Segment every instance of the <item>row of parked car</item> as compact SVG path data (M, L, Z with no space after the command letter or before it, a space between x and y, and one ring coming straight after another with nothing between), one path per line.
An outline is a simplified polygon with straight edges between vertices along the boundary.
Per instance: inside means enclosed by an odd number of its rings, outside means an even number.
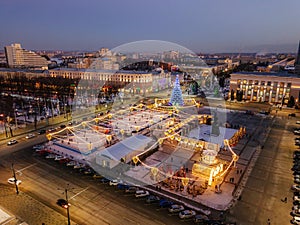
M293 162L294 164L292 168L293 173L294 177L294 183L295 183L291 188L294 192L293 201L293 205L291 214L292 218L291 223L294 224L300 224L300 151L295 151L293 154ZM283 199L282 200L282 201L287 202L287 198ZM294 140L298 140L298 137L297 139Z
M36 152L48 159L54 159L54 160L64 164L69 167L72 167L82 173L91 176L95 179L99 180L99 182L113 186L120 190L124 190L124 193L133 195L135 198L144 199L147 204L158 204L159 207L168 209L168 212L173 215L177 215L181 219L193 219L194 222L198 224L212 224L216 225L222 223L219 221L209 219L208 216L201 214L197 214L197 212L193 210L185 208L182 204L178 204L168 199L155 195L149 191L144 189L140 187L130 185L125 183L119 179L111 179L104 177L85 164L77 162L66 157L55 153L46 149L43 145L37 145L32 147Z
M219 221L211 220L207 216L202 214L197 214L196 210L186 209L182 204L178 204L170 200L156 195L147 190L145 190L140 187L132 186L124 183L120 180L115 179L111 180L103 177L100 181L100 182L109 184L111 186L117 186L115 187L121 190L124 190L124 193L134 195L136 199L137 198L144 199L147 204L156 204L161 208L166 208L170 214L175 215L179 215L177 216L181 219L193 219L195 223L200 224L221 224L217 222Z

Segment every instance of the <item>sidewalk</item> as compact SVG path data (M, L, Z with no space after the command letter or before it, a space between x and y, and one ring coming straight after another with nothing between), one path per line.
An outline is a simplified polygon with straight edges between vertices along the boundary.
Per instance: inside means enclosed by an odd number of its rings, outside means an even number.
M41 225L43 222L46 225L63 225L67 223L67 218L62 215L54 210L38 201L26 194L21 191L18 196L15 192L15 189L11 186L0 184L1 193L0 196L0 205L4 210L11 215L13 219L9 222L4 224L9 225L15 225L20 224L24 222L31 225ZM14 219L12 215L16 218Z

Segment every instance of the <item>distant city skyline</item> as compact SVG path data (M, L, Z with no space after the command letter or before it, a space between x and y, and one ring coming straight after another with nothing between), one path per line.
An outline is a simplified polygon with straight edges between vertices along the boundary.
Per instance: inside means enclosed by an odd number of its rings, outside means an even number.
M159 40L172 42L183 46L196 53L251 52L269 53L284 52L296 53L300 37L300 33L298 21L298 10L300 6L300 2L296 0L290 0L286 2L277 0L267 1L238 1L234 0L222 1L215 0L165 1L140 1L136 0L126 1L103 1L91 0L87 2L79 1L59 1L55 0L48 2L33 0L24 1L20 0L0 2L0 19L4 25L0 31L0 50L13 43L21 43L24 48L32 50L95 51L102 47L113 48L126 43L143 40Z

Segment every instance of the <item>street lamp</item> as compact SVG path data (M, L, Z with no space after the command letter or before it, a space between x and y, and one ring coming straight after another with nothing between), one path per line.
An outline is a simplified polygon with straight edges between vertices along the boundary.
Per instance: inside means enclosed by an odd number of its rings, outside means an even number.
M16 175L13 165L13 164L12 162L12 166L11 166L13 174L14 181L17 195L19 194L19 191L17 181Z
M67 204L67 211L68 225L72 224L70 222L69 205L68 199L68 195L67 192L68 194L68 189L66 187L65 191L65 195Z
M68 188L69 184L67 184L67 188L64 189L66 203L67 205L66 209L67 211L67 215L68 225L71 225L70 218L69 205L70 207L68 199ZM58 190L62 190L60 189L58 188Z

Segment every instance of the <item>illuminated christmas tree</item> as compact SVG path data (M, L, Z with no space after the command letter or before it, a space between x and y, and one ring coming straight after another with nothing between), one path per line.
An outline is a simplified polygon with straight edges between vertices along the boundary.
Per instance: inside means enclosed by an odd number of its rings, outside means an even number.
M176 79L174 84L174 88L173 88L171 97L170 102L173 106L182 106L184 103L182 95L182 91L181 91L179 79L178 75L177 74Z

